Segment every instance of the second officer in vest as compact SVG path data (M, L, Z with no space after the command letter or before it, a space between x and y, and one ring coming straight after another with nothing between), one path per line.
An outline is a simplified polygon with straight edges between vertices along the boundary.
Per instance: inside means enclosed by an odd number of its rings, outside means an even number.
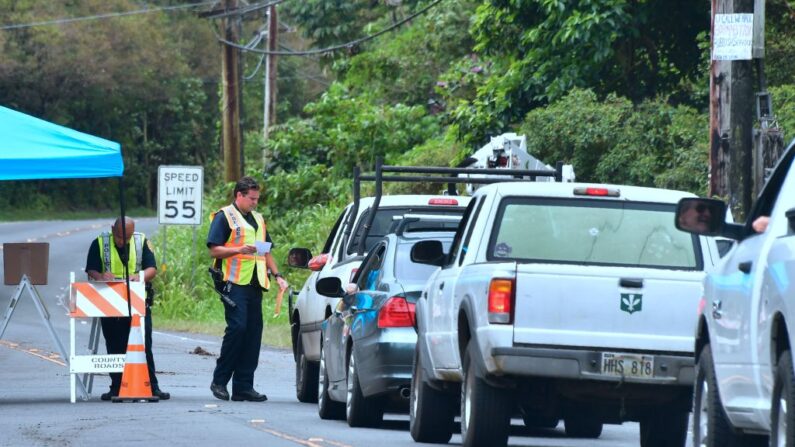
M163 400L170 399L170 394L160 390L155 373L155 366L152 351L152 321L150 307L153 301L154 293L151 283L157 273L156 261L152 250L144 234L136 232L133 219L126 217L124 231L129 241L124 240L121 223L121 219L117 219L112 228L112 232L105 232L92 242L86 262L86 272L90 279L107 281L124 278L123 259L127 258L128 271L132 281L139 281L138 275L140 271L144 272L146 287L145 348L147 363L153 394ZM107 354L122 354L126 352L128 341L131 319L127 317L101 318L102 333L105 339ZM110 391L101 395L101 400L109 400L118 395L121 382L121 373L110 373L111 381Z
M262 308L262 292L270 287L268 270L274 274L281 288L287 288L287 283L278 271L276 263L269 249L263 248L258 252L257 247L270 246L271 242L263 216L255 211L260 197L260 187L252 177L243 177L236 184L234 190L234 202L214 214L207 239L207 244L210 254L220 265L224 280L230 283L228 297L234 304L225 303L225 319L227 324L210 389L215 397L222 400L230 400L226 384L232 379L232 401L267 401L267 396L254 390L254 375L258 362L263 327Z

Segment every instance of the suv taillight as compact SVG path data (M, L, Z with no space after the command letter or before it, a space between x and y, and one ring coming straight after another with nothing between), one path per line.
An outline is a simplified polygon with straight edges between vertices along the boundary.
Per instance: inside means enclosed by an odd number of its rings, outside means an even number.
M510 324L513 322L515 295L515 279L492 279L489 286L488 303L488 319L489 323L504 324Z
M404 297L398 296L394 296L389 298L379 311L377 324L379 328L398 327L410 327L414 326L415 312L415 304L407 301Z

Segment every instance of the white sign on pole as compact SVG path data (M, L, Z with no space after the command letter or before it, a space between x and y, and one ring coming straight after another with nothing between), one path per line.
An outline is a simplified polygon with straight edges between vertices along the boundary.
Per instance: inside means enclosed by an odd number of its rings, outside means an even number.
M203 166L159 166L158 171L158 224L175 225L200 225L202 217L203 179Z
M714 30L712 56L712 60L751 60L752 58L754 24L754 14L715 14L714 19Z

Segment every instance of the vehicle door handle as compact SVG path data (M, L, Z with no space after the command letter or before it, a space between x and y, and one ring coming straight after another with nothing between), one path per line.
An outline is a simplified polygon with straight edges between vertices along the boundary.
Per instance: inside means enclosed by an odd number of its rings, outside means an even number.
M722 318L722 314L721 307L722 309L722 304L720 300L716 300L712 302L712 314L714 319L720 319Z
M439 288L439 289L441 292L444 288L444 283L442 283L444 282L440 283Z
M748 274L751 270L753 262L751 261L746 261L744 262L740 262L738 265L738 269L744 273Z
M631 288L643 288L643 279L633 278L620 278L619 283L620 287Z

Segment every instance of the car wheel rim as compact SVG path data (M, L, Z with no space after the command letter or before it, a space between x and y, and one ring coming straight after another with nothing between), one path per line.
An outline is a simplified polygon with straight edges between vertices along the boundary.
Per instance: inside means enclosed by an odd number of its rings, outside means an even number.
M352 352L349 360L348 375L347 379L346 402L346 412L348 417L350 417L351 410L353 397L353 393L355 364L354 356Z
M325 366L324 353L321 346L320 357L319 374L320 378L318 386L318 403L321 408L324 404L325 397L326 377L326 370Z
M473 378L472 374L466 373L465 382L462 386L462 413L461 417L462 431L462 436L468 428L471 416L471 409L472 405L471 400L472 398Z
M418 382L419 376L417 372L419 365L415 366L415 373L413 374L411 386L411 405L410 409L412 418L416 418L418 405L418 389L420 385Z
M700 407L699 416L699 427L698 425L700 446L705 447L708 445L708 432L709 410L708 406L709 404L709 386L705 377L701 382L701 393L699 403Z
M777 430L777 447L786 447L787 421L787 398L783 396L779 398L778 418L776 430Z

